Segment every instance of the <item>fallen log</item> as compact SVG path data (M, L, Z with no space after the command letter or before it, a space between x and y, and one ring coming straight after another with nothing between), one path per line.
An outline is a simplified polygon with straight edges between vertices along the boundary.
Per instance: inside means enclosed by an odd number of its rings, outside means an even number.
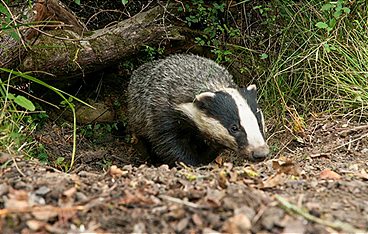
M0 66L23 71L43 72L36 75L45 79L50 79L57 80L79 76L83 76L89 73L97 71L129 58L138 52L142 46L147 45L154 46L172 40L183 40L186 38L180 34L183 28L173 25L168 25L164 23L166 9L162 6L157 6L149 10L135 15L135 16L120 22L115 25L93 31L89 31L70 13L68 19L61 19L60 13L42 13L50 19L50 15L56 16L58 22L63 20L62 24L48 24L47 27L52 30L45 30L38 27L29 27L27 33L22 34L23 44L19 42L17 47L7 47L8 50L12 49L11 53L7 52L7 56L0 56ZM47 12L50 8L55 11L56 7L52 7L44 5L43 10ZM45 4L58 4L57 0L42 2ZM8 62L9 58L13 58L14 61ZM66 8L60 8L66 10Z

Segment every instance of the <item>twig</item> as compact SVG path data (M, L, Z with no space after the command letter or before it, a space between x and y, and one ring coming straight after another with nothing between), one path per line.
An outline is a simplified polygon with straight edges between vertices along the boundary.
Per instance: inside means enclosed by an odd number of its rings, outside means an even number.
M328 157L332 154L327 152L321 152L323 153L311 154L310 156L311 158L324 157Z
M47 206L43 207L34 207L16 208L8 208L0 209L0 217L3 216L5 216L9 214L20 213L26 213L44 211L51 211L49 210L56 212L62 212L78 210L84 210L85 208L85 206L66 207L54 207Z
M17 170L22 176L22 177L26 177L26 176L19 168L16 161L14 156L12 156L12 159L15 166Z
M206 207L202 206L201 206L191 202L182 200L177 198L165 195L160 195L159 197L165 200L166 200L180 204L182 204L189 207L199 209L197 208L202 208L202 209Z
M364 125L362 126L358 126L350 129L344 130L338 133L340 135L345 135L351 132L362 130L368 129L368 125Z
M334 148L332 151L334 151L347 145L349 145L354 142L359 140L363 139L363 138L368 136L368 133L366 133L357 138L353 140L348 140L350 141L339 146Z
M301 216L310 221L326 226L333 228L333 229L345 232L352 233L363 233L366 231L358 229L347 223L342 222L337 220L333 222L321 219L317 217L310 214L309 212L302 209L290 203L284 198L278 195L275 195L276 200L278 201L282 209L286 210L287 212L296 214Z

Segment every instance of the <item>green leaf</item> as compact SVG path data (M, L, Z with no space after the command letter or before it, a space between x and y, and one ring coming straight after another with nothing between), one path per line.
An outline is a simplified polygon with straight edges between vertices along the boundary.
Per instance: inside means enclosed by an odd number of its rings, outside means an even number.
M327 53L331 52L331 49L328 43L325 43L324 45L324 49Z
M268 58L268 54L262 53L260 56L261 59L267 59Z
M342 12L340 11L335 11L333 15L337 20L342 14Z
M335 18L331 18L329 22L329 26L330 28L334 28L337 22Z
M329 4L324 4L321 9L323 11L327 11L331 9L332 7L333 9L333 5L328 3Z
M80 5L80 0L74 0L74 2L78 5Z
M318 22L315 26L321 29L324 29L328 27L328 25L326 23L322 22Z
M2 13L9 17L10 19L10 15L6 7L1 3L0 4L0 13Z
M4 31L8 32L11 37L17 41L20 41L20 37L16 30L10 29L8 30L6 30Z
M128 0L121 0L122 4L125 5L128 3Z
M15 98L15 97L12 93L8 93L7 95L7 99L12 100L16 99Z
M349 9L351 8L343 7L341 10L345 12L347 14L349 14L351 10Z
M14 99L14 101L15 103L26 109L30 111L34 111L35 110L35 106L34 105L30 100L23 96L19 95Z

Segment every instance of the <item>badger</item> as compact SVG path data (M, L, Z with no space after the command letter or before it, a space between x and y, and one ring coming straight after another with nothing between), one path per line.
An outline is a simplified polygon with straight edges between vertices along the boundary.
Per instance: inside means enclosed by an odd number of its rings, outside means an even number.
M189 165L200 165L207 164L212 161L225 149L230 149L252 161L265 159L269 152L269 148L264 138L265 128L263 114L257 103L257 92L255 84L244 88L239 88L234 82L231 75L224 67L209 59L195 55L187 54L176 54L169 57L144 64L133 72L127 91L128 113L128 124L130 131L134 133L137 139L145 144L146 151L155 162L173 165L177 162L182 162Z

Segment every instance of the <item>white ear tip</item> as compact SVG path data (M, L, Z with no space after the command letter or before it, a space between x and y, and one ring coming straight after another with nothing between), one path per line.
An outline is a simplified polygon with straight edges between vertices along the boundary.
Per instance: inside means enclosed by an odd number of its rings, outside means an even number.
M195 96L195 97L197 100L201 100L202 98L209 97L214 97L215 95L215 93L211 92L205 92L201 93Z
M249 91L254 90L256 90L256 85L254 84L250 85L247 87L248 92Z

